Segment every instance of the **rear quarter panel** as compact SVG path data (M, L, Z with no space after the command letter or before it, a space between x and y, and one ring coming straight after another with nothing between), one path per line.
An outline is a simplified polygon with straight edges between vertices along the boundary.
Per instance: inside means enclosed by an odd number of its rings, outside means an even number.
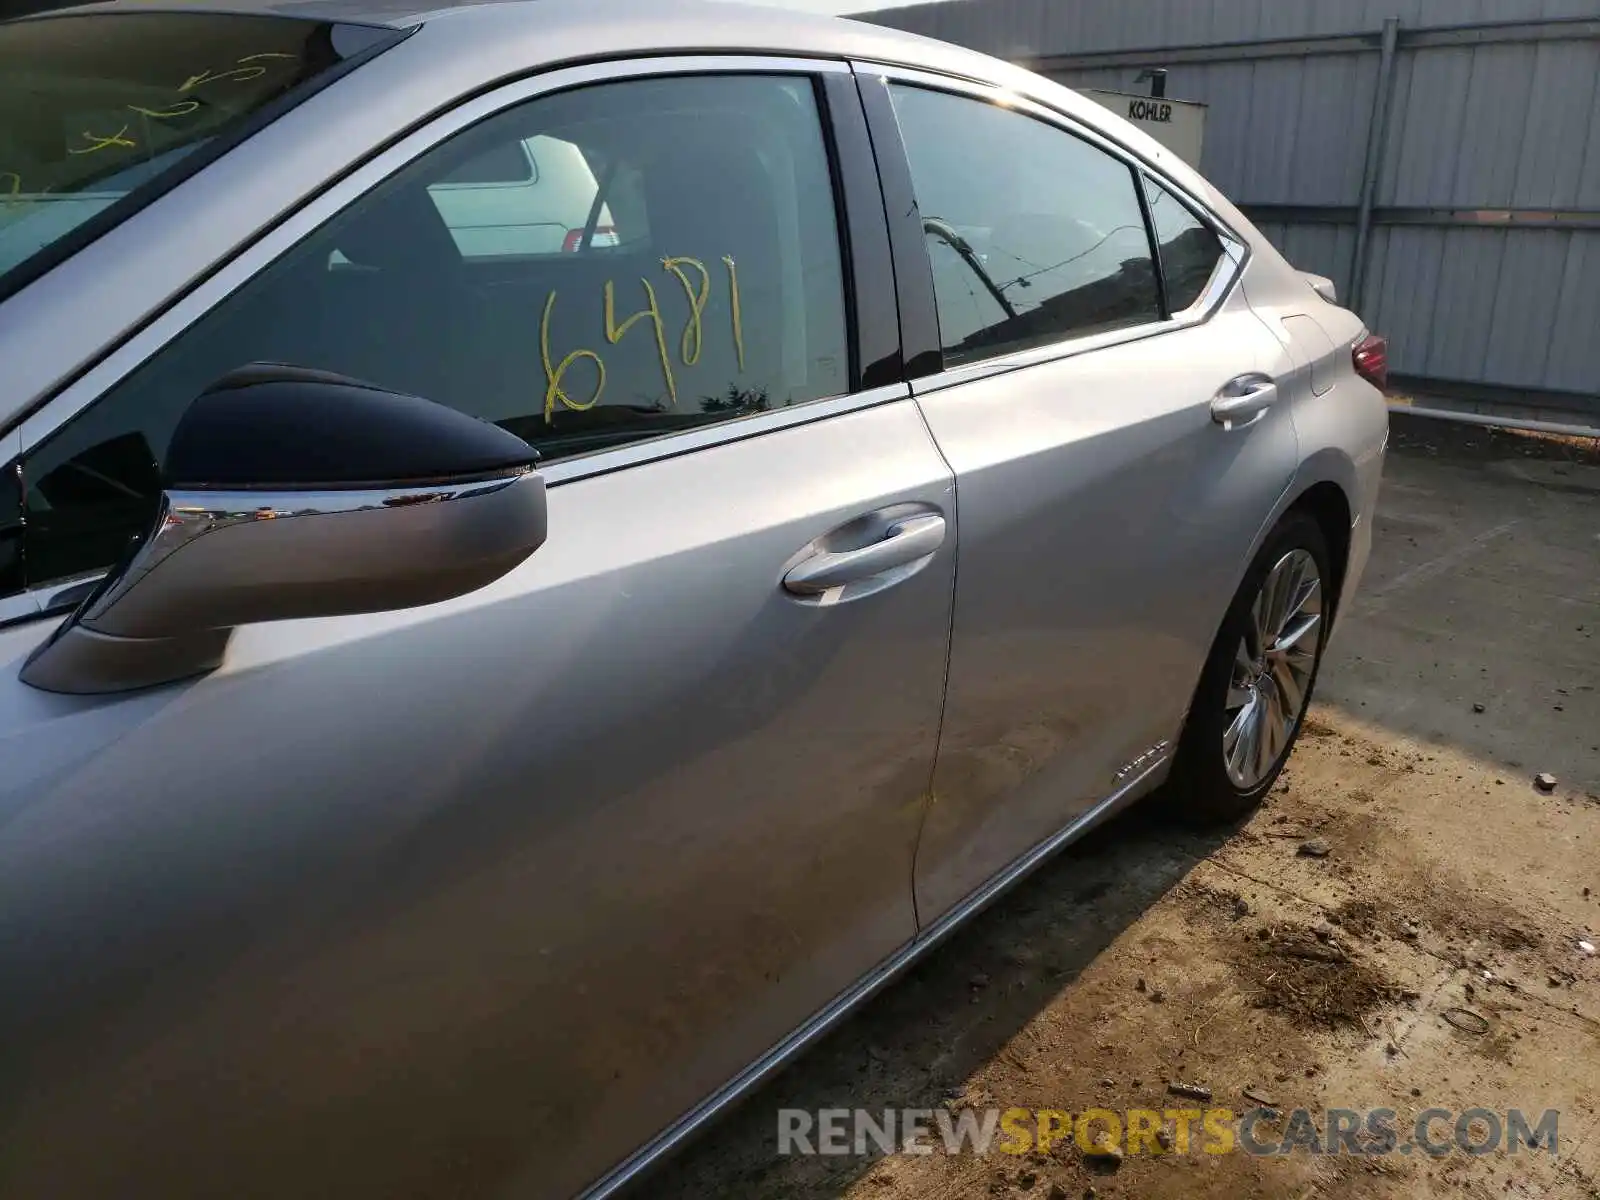
M1343 612L1358 586L1370 551L1372 513L1376 504L1388 431L1387 407L1383 394L1355 372L1351 350L1367 332L1358 315L1323 299L1272 247L1254 257L1243 285L1255 313L1288 350L1297 365L1284 389L1298 439L1300 456L1295 475L1263 537L1280 515L1320 485L1333 484L1343 494L1349 515L1348 549L1336 610Z
M1242 285L1249 304L1296 361L1294 372L1285 384L1299 447L1299 463L1290 486L1256 538L1258 547L1280 516L1320 482L1338 485L1349 506L1352 523L1348 563L1341 591L1341 610L1356 590L1370 548L1372 511L1376 503L1388 432L1387 409L1382 393L1355 374L1350 351L1366 330L1359 315L1326 301L1222 192L1186 163L1139 128L1075 92L1018 68L995 69L995 79L1116 139L1203 202L1248 245L1250 257ZM1311 387L1312 365L1319 355L1284 324L1284 317L1309 316L1332 343L1331 354L1322 347L1318 385Z

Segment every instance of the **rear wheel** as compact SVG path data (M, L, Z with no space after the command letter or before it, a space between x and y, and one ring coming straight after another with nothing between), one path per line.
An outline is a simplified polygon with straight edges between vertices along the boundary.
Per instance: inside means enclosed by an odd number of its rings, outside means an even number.
M1219 631L1198 684L1175 766L1173 800L1185 815L1201 821L1229 820L1252 810L1269 789L1289 756L1310 702L1327 635L1332 601L1326 585L1332 577L1326 539L1315 518L1297 511L1286 517L1269 537L1249 569Z

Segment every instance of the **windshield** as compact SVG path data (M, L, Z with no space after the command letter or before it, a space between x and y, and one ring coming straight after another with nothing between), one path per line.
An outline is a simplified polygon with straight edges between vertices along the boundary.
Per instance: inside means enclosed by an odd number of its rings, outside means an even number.
M402 34L278 16L160 12L63 15L0 24L0 298L53 262L99 235L308 90L304 84L328 76L353 52Z

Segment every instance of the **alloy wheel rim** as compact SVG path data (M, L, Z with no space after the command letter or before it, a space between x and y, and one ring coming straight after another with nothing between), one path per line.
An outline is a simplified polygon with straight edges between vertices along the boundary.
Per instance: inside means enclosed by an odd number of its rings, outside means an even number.
M1286 749L1302 715L1321 643L1322 585L1316 562L1309 552L1298 548L1282 556L1267 573L1250 611L1250 617L1236 650L1226 699L1222 745L1223 761L1230 781L1240 790L1250 791L1266 779Z

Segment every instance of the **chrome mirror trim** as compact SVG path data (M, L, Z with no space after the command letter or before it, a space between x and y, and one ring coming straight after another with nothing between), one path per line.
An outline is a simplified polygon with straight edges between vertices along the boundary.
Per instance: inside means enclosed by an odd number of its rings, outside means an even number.
M505 575L542 544L547 533L544 480L530 470L489 479L390 489L289 492L168 492L151 532L122 569L107 577L23 666L21 680L44 690L76 694L114 692L164 683L210 671L219 664L234 627L262 621L346 615L416 607L464 595Z
M392 489L333 490L300 492L254 491L169 491L163 496L162 510L153 533L118 577L88 598L76 619L101 632L124 636L153 636L120 627L127 624L126 610L118 615L119 604L161 565L202 538L228 529L262 522L358 513L470 499L502 491L528 476L528 471L486 480Z

